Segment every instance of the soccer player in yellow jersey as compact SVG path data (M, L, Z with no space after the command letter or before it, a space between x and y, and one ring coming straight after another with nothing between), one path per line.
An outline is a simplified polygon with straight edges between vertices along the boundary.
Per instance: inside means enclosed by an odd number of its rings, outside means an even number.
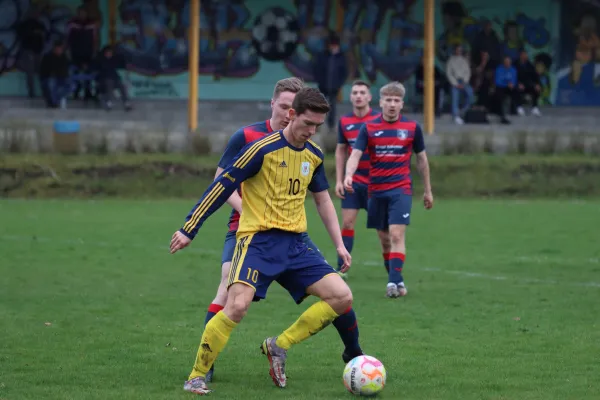
M278 336L267 338L260 348L269 359L270 375L278 387L286 387L285 365L287 350L323 329L352 305L352 294L348 286L322 256L307 247L302 238L307 226L304 204L308 189L313 193L318 211L333 241L339 256L345 261L341 270L345 272L351 265L351 257L344 245L335 209L327 190L329 186L324 172L323 153L310 139L324 122L330 105L317 89L305 88L298 92L289 111L290 122L286 128L245 146L233 161L211 185L187 217L184 226L173 235L170 246L172 254L188 246L205 220L228 200L231 194L241 185L243 208L237 234L237 241L228 282L228 299L224 309L212 318L205 327L192 373L184 386L185 390L202 395L210 393L205 381L205 377L218 355L226 345L231 333L244 316L253 300L265 299L269 284L276 280L298 301L311 294L322 299L306 310L296 322Z

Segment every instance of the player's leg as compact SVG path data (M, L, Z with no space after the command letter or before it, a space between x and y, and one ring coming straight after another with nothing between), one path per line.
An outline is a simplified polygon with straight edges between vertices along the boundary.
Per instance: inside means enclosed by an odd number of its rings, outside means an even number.
M406 234L406 229L410 222L410 215L412 203L412 196L404 194L396 194L390 198L389 209L389 234L391 245L390 262L390 266L388 278L388 287L396 284L397 290L396 289L397 296L403 296L407 294L407 290L402 273L405 260L406 250L405 238Z
M269 271L264 269L266 264L260 254L273 254L272 250L268 248L262 250L261 246L268 242L270 238L257 234L240 237L237 241L228 281L228 297L224 309L213 317L205 327L194 365L188 380L184 386L185 390L200 394L205 394L210 392L205 383L206 375L212 366L218 355L225 347L234 328L241 322L254 298L264 298L272 279L269 275Z
M344 345L344 350L342 356L343 362L348 362L353 358L363 353L359 343L359 334L355 310L351 307L333 321L333 324L337 331ZM302 282L296 282L284 274L278 281L292 296L298 305L300 304L306 296L306 290ZM309 249L315 250L320 253L317 247L312 241L306 232L303 236L303 240Z
M216 295L209 306L205 320L205 325L213 318L215 314L222 310L227 301L227 283L232 259L236 243L236 231L231 231L227 233L222 253L222 257L221 261L222 267L220 284L219 284Z
M227 285L231 264L236 243L236 231L229 231L226 236L222 256L222 265L221 278L216 295L208 308L205 320L205 326L217 313L223 309L226 303L228 290L227 289ZM213 380L214 372L214 363L210 370L205 376L206 382L210 382Z
M354 236L355 232L354 229L358 212L361 207L360 201L361 195L358 191L358 184L353 184L354 192L352 193L346 191L345 198L341 200L342 218L342 238L345 246L349 253L352 253L354 242ZM337 270L339 271L344 261L338 257L338 265Z
M391 244L389 236L388 211L389 201L387 197L372 197L368 200L367 217L367 229L376 229L380 240L385 269L389 274L389 264L391 249Z

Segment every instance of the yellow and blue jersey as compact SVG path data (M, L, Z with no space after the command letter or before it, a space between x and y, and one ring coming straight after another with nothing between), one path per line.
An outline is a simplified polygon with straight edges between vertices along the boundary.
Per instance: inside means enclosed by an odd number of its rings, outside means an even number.
M311 141L307 142L303 148L293 147L284 137L281 130L263 138L252 142L245 146L229 165L204 193L202 197L187 216L186 221L180 231L192 240L206 219L225 203L233 192L241 187L243 213L240 219L237 236L275 229L291 232L302 233L308 231L304 204L307 192L321 192L329 188L323 165L324 155L318 146Z

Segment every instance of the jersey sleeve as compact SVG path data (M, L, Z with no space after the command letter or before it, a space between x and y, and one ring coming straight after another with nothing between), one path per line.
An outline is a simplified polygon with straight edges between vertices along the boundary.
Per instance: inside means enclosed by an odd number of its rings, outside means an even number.
M186 218L184 225L179 231L190 239L194 239L198 231L207 218L221 207L229 198L234 191L240 186L243 181L257 174L262 165L264 155L262 151L256 151L253 143L249 143L242 150L217 178L212 183L189 213Z
M356 141L355 141L353 149L359 150L363 152L366 151L368 144L368 133L366 124L364 124L361 128L357 137Z
M315 170L310 183L309 182L308 188L311 192L316 193L329 189L329 184L326 177L324 165L322 162Z
M338 144L348 144L347 138L345 136L343 132L343 128L340 120L338 123Z
M243 129L238 129L230 138L227 144L225 151L221 157L219 161L218 166L223 169L227 167L241 150L243 149L246 144L246 140L245 135Z
M419 124L416 124L415 131L415 133L413 141L413 150L415 153L419 153L425 150L425 145L422 130Z

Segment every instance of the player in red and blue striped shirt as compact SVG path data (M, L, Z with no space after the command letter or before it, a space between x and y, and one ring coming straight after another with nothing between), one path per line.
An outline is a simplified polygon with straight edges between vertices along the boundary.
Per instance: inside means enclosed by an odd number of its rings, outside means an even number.
M360 131L346 166L346 175L344 179L344 186L347 191L353 191L354 174L358 169L363 152L368 151L370 156L370 173L367 227L378 231L388 272L387 296L393 298L406 295L407 291L402 274L406 251L405 240L406 227L410 222L410 215L412 203L412 181L410 173L410 164L413 151L417 158L417 167L423 178L424 190L424 205L426 209L432 208L433 202L428 161L422 131L417 122L409 120L401 116L405 88L401 83L393 82L382 87L380 91L380 105L382 109L382 116L364 125Z
M368 188L370 163L368 151L363 153L353 180L353 192L346 192L343 185L345 164L353 148L359 132L364 124L380 116L380 113L370 109L370 102L372 98L370 91L370 85L366 82L359 80L353 82L350 97L353 108L352 112L341 117L338 126L338 142L335 155L336 163L336 184L335 188L336 194L341 199L342 217L342 237L347 250L352 253L354 238L354 228L359 209L367 210L368 202ZM344 261L338 257L338 272Z

